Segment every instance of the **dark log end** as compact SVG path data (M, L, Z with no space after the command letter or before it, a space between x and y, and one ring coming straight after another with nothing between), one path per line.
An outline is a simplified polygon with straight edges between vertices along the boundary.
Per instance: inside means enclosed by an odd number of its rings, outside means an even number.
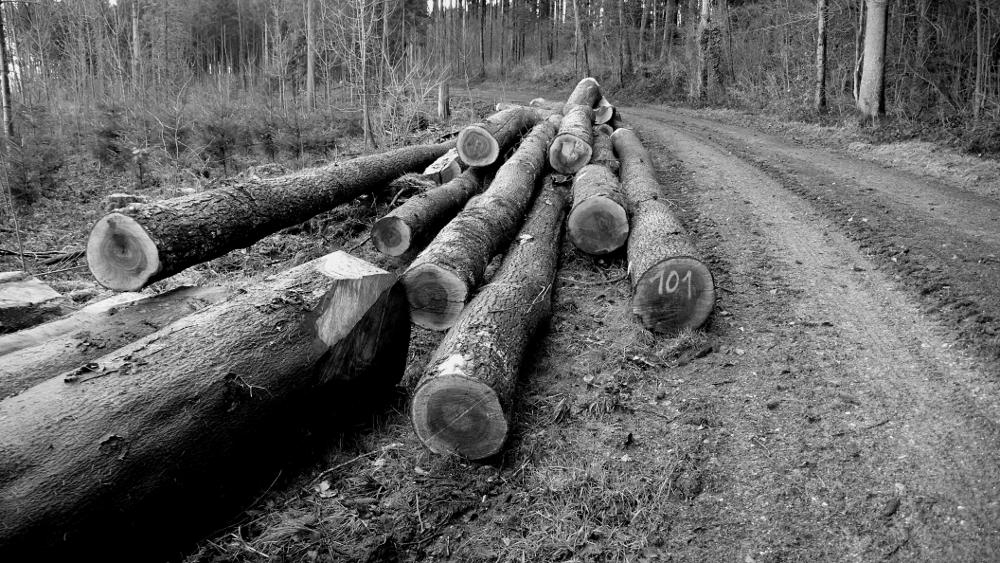
M627 213L622 206L606 197L591 197L573 208L567 222L568 235L574 246L587 253L595 255L602 255L610 253L622 247L628 239L629 227Z
M459 155L463 162L470 166L487 166L494 163L499 156L500 147L498 142L489 131L478 125L473 125L464 128L459 134L457 144Z
M385 216L378 220L372 228L371 237L376 249L389 256L399 256L405 253L411 247L411 229L401 218L393 216Z
M683 256L668 258L657 263L640 275L633 274L633 279L637 279L632 305L633 313L638 316L644 327L655 332L671 334L685 328L698 328L706 321L714 306L715 298L714 278L704 262L692 257Z
M443 373L428 380L417 389L413 398L411 416L417 436L431 451L440 454L456 454L472 460L487 458L499 452L507 437L508 425L495 392L486 384L456 373ZM451 357L441 365L441 370L448 369L454 363ZM456 356L458 364L464 361L460 356Z
M564 174L574 174L589 162L592 155L592 147L586 142L575 135L564 134L558 136L549 147L549 162L553 169Z
M465 304L469 292L465 283L452 272L432 263L424 263L416 266L405 273L401 280L405 287L410 309L411 321L420 326L432 330L446 330L455 323Z
M111 213L99 220L90 233L87 246L87 261L92 273L99 283L111 289L122 291L136 291L148 284L153 276L160 270L159 253L156 245L141 225L133 219L120 213Z

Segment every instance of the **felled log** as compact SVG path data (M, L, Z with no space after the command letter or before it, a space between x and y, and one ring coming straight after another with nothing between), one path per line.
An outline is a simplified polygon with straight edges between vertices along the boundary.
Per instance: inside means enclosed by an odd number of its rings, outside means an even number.
M40 382L66 371L78 370L83 374L90 373L86 365L95 359L154 332L183 317L228 297L232 291L221 287L197 287L185 286L152 297L136 293L123 293L86 307L66 317L11 334L0 337L0 399L18 393Z
M490 115L483 121L463 128L457 139L457 147L461 160L470 166L487 166L495 163L502 153L513 147L519 138L543 118L533 108L513 107Z
M422 175L440 185L448 182L455 178L462 173L462 169L457 149L453 148L433 162L424 170Z
M411 416L417 436L433 453L456 454L474 460L486 458L498 453L508 436L510 408L525 349L550 311L552 285L557 265L562 221L566 199L562 188L554 187L549 176L536 199L525 223L490 284L486 285L469 304L435 351L417 386L412 401Z
M36 325L66 313L65 300L62 295L35 277L23 271L13 271L9 272L0 272L0 334L12 332Z
M143 195L123 193L114 193L106 196L102 201L102 208L106 211L113 211L127 206L134 203L148 203L148 197Z
M599 164L607 167L617 176L619 172L620 166L619 162L614 153L614 149L611 141L611 137L613 130L610 126L603 124L594 126L593 149L590 164Z
M606 98L601 97L596 106L594 112L594 124L606 124L611 122L616 112L615 108Z
M562 111L563 103L559 102L557 111L545 107L525 106L520 104L503 102L498 102L495 106L495 110L499 112L515 108L523 108L527 107L532 110L538 113L541 119L546 119L554 114L562 115Z
M232 250L249 246L266 236L304 221L320 213L384 186L393 179L411 170L421 170L452 147L451 143L405 147L379 154L361 157L276 178L249 180L211 190L153 203L132 205L103 217L92 229L87 246L87 259L92 273L101 284L114 290L133 291L177 273L193 265L216 258Z
M565 102L554 101L539 97L531 100L528 105L532 107L543 109L560 113L562 113L565 105Z
M573 203L567 222L568 235L572 243L580 250L593 255L604 255L615 251L624 245L629 235L629 223L624 201L616 175L606 166L595 164L588 164L575 174L573 185Z
M565 103L563 110L564 115L569 113L575 106L580 105L593 108L602 97L599 83L592 77L587 77L579 81Z
M554 137L560 120L559 115L554 115L533 127L516 151L499 169L489 188L468 203L452 221L448 223L402 275L400 280L405 286L413 322L425 328L436 330L445 330L454 323L473 290L482 283L486 268L492 257L505 249L517 232L546 163L546 148Z
M459 176L442 185L420 193L410 199L378 220L373 226L371 234L373 243L379 251L390 256L401 256L411 249L416 248L430 240L440 231L443 226L457 214L471 197L481 192L486 174L486 169L477 167L468 169Z
M714 307L715 295L714 280L708 268L697 256L697 251L664 199L661 188L655 177L650 156L634 132L628 129L617 129L612 136L615 150L621 160L621 181L626 200L632 213L631 231L627 247L629 270L633 288L632 310L646 328L652 331L673 333L683 328L697 328L705 322Z
M593 113L592 108L578 104L568 111L562 121L557 135L549 147L549 162L553 169L564 174L574 174L590 161L592 154L593 130Z
M343 385L362 385L370 393L387 393L401 375L407 355L409 331L403 298L393 275L340 251L276 275L221 303L208 307L95 361L98 367L88 375L58 375L0 403L0 561L55 560L48 552L101 551L100 561L115 553L121 542L142 542L154 549L166 541L162 529L174 531L213 506L220 489L242 484L245 474L280 458L271 454L293 435L291 423L312 400L329 406ZM242 505L249 501L246 490L240 489ZM363 399L358 388L350 400Z

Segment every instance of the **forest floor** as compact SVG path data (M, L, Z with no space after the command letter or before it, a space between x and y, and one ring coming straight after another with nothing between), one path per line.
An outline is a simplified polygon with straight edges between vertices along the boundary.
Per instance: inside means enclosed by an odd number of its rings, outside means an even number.
M186 561L803 561L988 561L1000 551L1000 165L924 143L868 144L848 130L772 120L727 110L696 110L652 105L620 109L651 152L665 193L715 275L719 300L706 328L674 337L655 336L638 327L627 311L630 294L624 255L596 261L579 253L565 240L554 292L553 317L525 361L509 444L498 458L482 465L429 454L412 434L403 392L386 409L343 432L338 444L275 482L233 525L210 536L183 556ZM188 283L254 265L281 267L342 246L395 272L406 266L378 256L363 239L385 204L367 200L300 231L280 235L183 276ZM408 372L419 372L441 335L414 327ZM539 94L491 89L481 96L521 102Z

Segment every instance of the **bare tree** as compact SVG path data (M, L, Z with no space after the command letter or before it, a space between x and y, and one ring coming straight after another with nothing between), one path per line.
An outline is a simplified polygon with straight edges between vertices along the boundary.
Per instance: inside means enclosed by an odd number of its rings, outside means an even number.
M817 0L817 29L816 52L816 78L815 101L815 108L817 112L822 113L826 110L827 105L826 88L826 60L827 56L826 52L827 40L826 26L827 14L827 0Z
M857 108L865 117L875 117L884 113L884 77L886 30L888 5L887 0L867 0L867 14L864 37L864 49L862 74L858 92Z

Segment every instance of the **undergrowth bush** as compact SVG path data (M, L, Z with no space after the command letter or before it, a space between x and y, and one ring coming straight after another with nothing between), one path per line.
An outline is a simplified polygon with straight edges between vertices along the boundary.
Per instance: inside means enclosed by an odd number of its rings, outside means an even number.
M58 187L58 174L66 162L65 140L57 138L55 134L54 119L45 106L33 105L31 106L18 106L15 112L15 121L18 125L20 144L12 144L8 156L8 173L7 177L13 197L18 202L26 205L36 202L41 196L50 197L55 195Z

